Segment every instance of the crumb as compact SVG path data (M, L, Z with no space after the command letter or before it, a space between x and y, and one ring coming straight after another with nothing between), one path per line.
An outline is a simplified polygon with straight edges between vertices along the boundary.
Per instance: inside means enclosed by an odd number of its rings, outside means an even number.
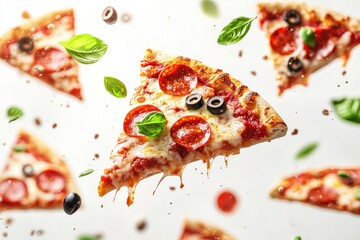
M249 72L252 74L250 75L256 76L256 72L254 71Z
M54 129L57 127L57 123L54 123L52 126L53 130Z
M69 108L71 106L68 104L66 104L66 108Z
M40 126L41 124L42 123L40 118L37 117L34 119L35 125Z
M101 204L101 208L105 207L103 206L105 205Z
M30 232L30 236L34 236L35 234L35 230L33 230Z
M345 76L347 72L345 69L343 72L342 70L342 75Z
M131 21L131 16L129 14L125 13L121 15L121 20L126 23L130 21Z
M25 11L22 12L22 18L26 19L30 19L31 17L30 13L29 12L25 10Z
M243 56L243 52L244 51L240 50L238 55L240 56L238 57L242 57Z
M1 145L6 146L6 143L5 142Z
M3 232L2 235L3 237L7 237L8 235L8 233L7 232Z
M291 135L297 135L298 133L298 129L295 128L291 133Z
M26 83L29 84L30 82L30 80L27 80Z
M337 85L337 87L340 87L340 85Z
M95 153L97 154L94 154L94 157L97 159L100 157L99 154Z
M172 202L170 202L170 205L172 205Z
M73 230L75 231L76 229L74 226Z
M346 84L348 84L348 81L345 81Z
M146 221L144 220L140 220L136 225L136 227L138 231L142 231L146 229L147 225Z
M98 139L99 135L97 132L94 136L94 139Z
M36 232L37 236L42 236L44 233L44 231L40 229L41 230L37 230Z
M176 187L172 186L171 186L168 188L172 191L175 191L176 189Z
M8 218L6 219L5 220L5 224L10 225L13 223L13 219L12 218Z
M323 115L328 116L329 114L329 110L326 109L325 108L322 112Z
M269 60L268 59L268 56L266 55L265 55L261 58L265 61Z

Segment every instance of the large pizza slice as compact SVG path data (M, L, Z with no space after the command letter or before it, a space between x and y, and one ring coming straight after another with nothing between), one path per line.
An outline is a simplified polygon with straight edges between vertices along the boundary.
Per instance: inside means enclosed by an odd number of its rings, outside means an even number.
M329 168L310 170L295 174L284 178L275 186L271 192L271 197L293 201L297 201L325 208L351 212L356 214L360 214L360 167L355 167L353 168Z
M68 192L78 191L68 168L63 160L37 138L22 130L19 133L16 142L13 146L10 154L0 175L0 211L12 209L47 208L61 208L63 203L64 198Z
M113 190L118 190L124 186L128 187L129 193L127 201L128 205L132 204L135 188L139 181L157 173L162 173L166 176L173 175L181 176L185 166L193 161L202 160L210 165L210 160L219 155L226 156L240 153L240 148L271 140L285 135L287 130L286 124L267 102L240 82L221 70L209 67L198 61L186 57L169 55L163 52L148 49L141 63L141 84L137 89L131 101L131 109L127 114L123 122L123 130L118 137L117 144L111 154L109 163L105 169L98 187L100 197Z
M309 75L338 58L342 57L345 65L352 49L360 43L360 20L355 19L340 13L304 3L289 3L267 2L258 4L258 13L260 25L264 31L269 42L270 56L273 61L280 95L285 90L299 84L307 85Z
M81 87L78 78L78 66L76 62L58 43L62 41L70 39L74 34L74 14L72 9L68 9L49 13L37 19L31 20L10 30L2 37L0 37L0 58L9 64L38 79L61 91L76 97L82 100Z

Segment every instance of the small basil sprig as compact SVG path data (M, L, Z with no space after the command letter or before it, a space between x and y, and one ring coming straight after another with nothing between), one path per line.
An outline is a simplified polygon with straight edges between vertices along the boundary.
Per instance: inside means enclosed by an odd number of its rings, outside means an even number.
M80 177L86 176L94 172L96 170L92 169L88 169L79 174L79 178Z
M342 178L345 179L350 179L350 177L349 173L348 173L344 171L338 171L337 175Z
M311 153L317 149L318 145L318 143L311 143L307 145L300 149L297 153L295 157L297 160L302 159L310 155Z
M331 101L336 113L341 119L355 123L360 124L360 98L344 98L340 99Z
M108 45L101 40L89 34L81 34L73 37L67 41L62 42L58 43L63 46L70 55L77 61L84 64L91 64L96 62L107 52Z
M14 146L13 145L12 150L15 152L24 152L26 149L26 145L24 144L18 144Z
M79 236L78 239L79 240L99 240L102 238L99 236L85 235L81 235L83 236Z
M299 34L303 42L308 46L312 48L314 48L316 45L316 39L315 34L311 28L303 27L301 27L299 31Z
M295 236L293 240L299 240L303 239L299 236L296 236L296 238Z
M166 119L163 113L159 112L151 112L141 121L135 124L138 128L140 133L149 137L155 137L159 135L160 135L166 124Z
M9 123L18 119L23 116L23 112L20 108L13 106L11 107L9 107L7 111L7 115L9 119Z
M213 0L201 0L201 8L204 13L209 16L214 17L218 17L219 15L219 11L216 4Z
M118 98L125 98L127 95L127 91L126 87L123 82L115 78L107 76L104 77L104 82L105 88L109 93Z
M223 28L217 40L217 43L223 45L229 45L234 44L238 42L243 39L248 32L251 26L251 23L257 18L255 17L253 18L243 17L242 16L235 19L234 19L227 25Z

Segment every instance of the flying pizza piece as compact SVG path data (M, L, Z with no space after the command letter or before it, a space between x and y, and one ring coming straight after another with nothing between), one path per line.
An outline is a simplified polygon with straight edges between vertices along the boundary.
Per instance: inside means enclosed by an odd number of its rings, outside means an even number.
M207 239L226 240L234 240L236 239L225 232L223 230L204 222L195 220L190 220L186 219L184 223L183 229L180 237L179 240L203 240Z
M284 91L298 84L307 85L309 76L314 72L328 64L334 60L341 57L345 66L350 54L351 50L360 43L360 20L355 19L339 13L303 3L280 3L268 2L258 4L258 15L261 28L263 29L269 42L270 53L276 73L276 79L278 83L279 95Z
M285 178L276 185L270 193L271 197L293 201L297 201L302 202L320 207L351 212L356 214L360 214L360 167L354 168L326 168L322 169L305 171Z
M24 131L20 131L10 154L0 175L0 211L12 209L49 208L62 208L63 200L68 192L76 192L77 190L69 169L61 158L46 146L37 138Z
M287 130L286 124L267 102L250 89L219 69L211 68L198 61L186 57L170 55L159 51L148 49L141 63L141 85L137 89L131 101L132 108L127 114L123 122L123 132L119 135L116 146L111 154L109 164L105 169L98 187L100 197L113 190L118 190L125 185L129 190L127 204L131 205L133 201L135 188L139 181L157 173L164 173L163 177L174 175L181 176L186 165L197 160L203 160L210 168L210 160L219 155L226 156L240 153L240 148L271 140L285 135Z
M78 78L78 66L75 60L67 53L65 49L58 44L61 41L70 39L74 34L74 14L72 9L57 11L49 13L37 19L28 21L24 24L13 28L2 37L0 37L0 58L9 64L38 79L61 91L71 95L81 100L82 99L81 88Z

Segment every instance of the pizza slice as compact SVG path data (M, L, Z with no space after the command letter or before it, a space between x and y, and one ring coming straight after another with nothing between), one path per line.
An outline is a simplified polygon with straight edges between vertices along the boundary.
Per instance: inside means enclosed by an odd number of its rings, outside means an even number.
M179 240L208 240L235 240L235 238L231 236L223 230L217 227L216 227L204 222L196 220L190 220L188 219L184 221L183 229L180 237Z
M222 70L209 67L198 61L186 57L170 55L159 51L148 49L141 63L141 84L137 89L131 101L131 109L127 114L123 122L123 130L118 137L117 144L111 154L109 164L105 169L99 184L98 191L100 197L113 190L118 190L125 185L129 190L127 204L132 205L135 188L139 181L157 173L164 173L163 178L170 175L181 176L185 166L194 161L202 159L210 168L210 160L219 155L227 156L239 153L240 148L271 140L285 135L287 130L286 124L267 102L257 94Z
M332 11L319 7L303 3L289 3L267 2L258 4L258 15L261 28L264 30L269 43L270 54L276 73L276 79L278 83L279 95L284 91L298 84L307 85L309 76L314 72L338 58L344 59L344 67L350 55L351 50L360 43L360 20Z
M62 208L63 200L68 192L76 192L77 188L75 184L68 168L63 160L37 138L22 130L19 133L16 142L13 146L10 154L0 175L0 211L12 209L47 208Z
M277 184L270 193L271 197L293 201L297 201L325 208L351 212L356 214L360 214L360 167L355 167L353 168L326 168L306 171L286 177Z
M10 30L2 37L0 37L0 58L7 62L7 63L36 78L61 91L71 95L82 100L81 87L78 78L78 66L75 60L67 53L65 49L58 44L61 41L69 39L74 35L74 14L72 9L68 9L49 13L37 19L31 20Z

